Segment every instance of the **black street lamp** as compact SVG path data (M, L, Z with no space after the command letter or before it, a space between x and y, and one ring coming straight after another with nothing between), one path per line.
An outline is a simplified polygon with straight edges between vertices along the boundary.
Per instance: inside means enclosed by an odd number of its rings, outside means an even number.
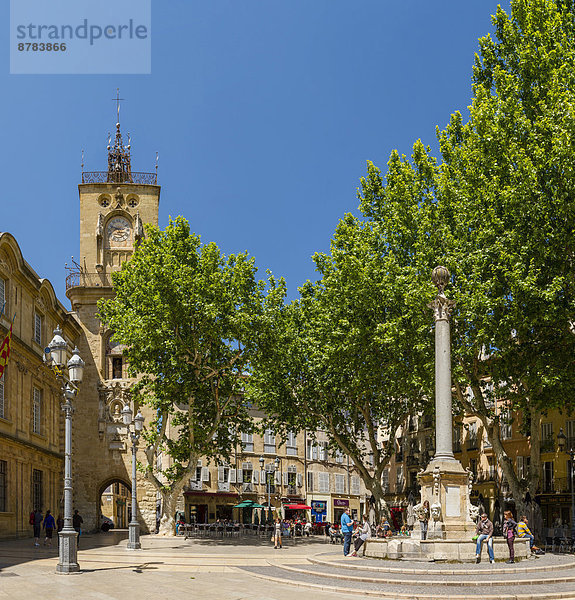
M566 452L570 457L570 466L569 471L571 494L571 537L572 541L575 541L575 488L574 484L575 458L575 450L572 446L568 451L566 448L567 438L563 431L562 427L557 437L558 439L558 447L561 452Z

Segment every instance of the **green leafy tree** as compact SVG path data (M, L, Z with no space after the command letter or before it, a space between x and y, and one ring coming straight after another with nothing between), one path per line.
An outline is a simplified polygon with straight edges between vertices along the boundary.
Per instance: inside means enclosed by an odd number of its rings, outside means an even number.
M458 305L454 335L455 380L458 399L465 410L479 416L516 502L522 503L527 490L533 497L540 487L540 436L541 416L547 409L572 407L574 395L573 359L575 344L572 325L575 305L573 260L575 132L575 37L574 2L559 0L512 0L510 16L499 7L493 19L496 41L489 36L480 39L480 53L476 58L473 76L474 96L469 121L464 125L460 114L453 115L447 129L439 135L443 159L436 230L443 233L436 247L443 245L453 276L453 292ZM509 407L522 415L521 427L531 438L531 469L528 477L521 482L501 439L501 427L510 421L510 415L495 404L495 399L505 399ZM474 394L465 393L468 385Z
M569 410L573 407L574 389L573 353L575 349L573 268L575 129L575 36L574 3L570 0L511 0L511 15L499 8L493 20L496 38L482 37L473 72L473 97L468 123L456 112L445 130L438 133L443 162L437 169L416 143L411 162L392 154L385 183L372 172L361 209L376 223L390 223L391 243L403 248L405 239L415 239L405 260L413 267L413 285L423 293L426 288L424 279L436 264L445 264L453 274L449 295L457 302L452 329L454 386L460 410L479 417L519 509L523 509L527 491L533 498L540 488L541 459L540 450L541 415L554 408ZM531 466L528 476L521 481L512 457L506 452L501 430L518 414L514 424L531 437ZM422 225L408 222L400 199L406 199Z
M395 253L381 234L382 226L365 223L347 214L337 227L329 254L315 254L314 259L321 278L317 283L306 283L300 290L300 298L286 306L275 296L276 306L268 306L269 336L252 363L252 373L248 386L250 394L267 413L276 431L303 430L313 433L319 429L327 434L332 452L340 451L349 457L352 465L373 497L377 516L387 513L382 484L382 473L394 451L395 431L408 415L424 407L426 403L425 389L430 380L421 354L425 349L429 326L423 317L425 298L413 296L410 271L403 268Z
M186 220L178 217L164 231L147 226L147 237L118 272L113 274L115 298L99 303L100 317L104 325L113 330L115 340L125 345L130 374L140 379L133 389L141 402L152 408L157 416L145 431L147 464L143 467L146 475L162 496L161 534L175 534L174 519L177 501L187 481L196 470L197 460L201 457L225 462L236 442L239 431L250 431L253 426L243 392L245 375L252 355L263 313L265 283L256 280L255 260L244 253L225 257L214 243L202 245L198 236L192 233ZM158 468L157 457L161 454L165 465Z

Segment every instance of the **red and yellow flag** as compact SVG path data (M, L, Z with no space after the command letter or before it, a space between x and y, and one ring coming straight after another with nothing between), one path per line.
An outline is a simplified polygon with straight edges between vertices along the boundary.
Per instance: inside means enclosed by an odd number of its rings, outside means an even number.
M10 329L1 346L0 347L0 379L2 378L5 368L9 358L10 352L10 344L11 340L13 323L12 322Z

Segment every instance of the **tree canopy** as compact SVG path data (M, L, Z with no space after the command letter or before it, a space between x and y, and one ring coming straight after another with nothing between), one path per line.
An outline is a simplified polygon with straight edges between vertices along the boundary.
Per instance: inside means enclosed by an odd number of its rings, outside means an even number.
M246 373L254 351L264 312L265 283L257 280L254 260L245 253L224 256L214 243L202 245L199 236L192 233L186 220L178 216L164 231L150 225L146 229L146 238L113 278L115 298L99 303L100 317L104 325L114 332L114 339L125 346L130 375L140 377L133 389L139 400L154 410L157 418L146 428L147 454L146 475L163 495L162 530L170 534L174 527L175 502L191 474L195 473L198 457L225 461L236 442L239 431L251 431L252 424L243 392ZM160 452L167 460L164 467L158 469L156 458Z

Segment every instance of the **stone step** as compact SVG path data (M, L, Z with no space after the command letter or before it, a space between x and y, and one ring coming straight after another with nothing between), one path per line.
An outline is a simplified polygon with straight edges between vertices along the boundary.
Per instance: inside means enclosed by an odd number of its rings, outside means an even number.
M277 565L271 565L267 567L241 567L241 571L248 573L255 577L279 584L286 584L301 588L380 598L384 600L575 600L575 586L571 583L551 583L544 586L533 586L520 580L509 584L507 588L499 588L461 585L445 587L433 585L424 585L406 576L406 581L387 583L328 579L329 577L289 571Z
M270 565L276 566L290 572L330 578L338 581L363 582L390 584L402 584L406 581L414 581L416 576L410 573L379 573L359 569L353 572L345 571L336 566L312 564L308 565L289 565L270 562ZM517 573L510 573L495 567L489 571L484 569L480 572L469 575L458 573L449 575L438 573L417 576L417 585L481 587L508 586L516 584L519 580ZM550 570L527 578L526 583L533 586L554 583L571 583L575 592L575 567L574 569L554 572Z
M374 559L363 557L357 559L343 558L341 554L327 553L321 553L306 559L311 563L353 571L370 571L378 573L396 573L416 576L435 575L450 575L455 574L466 575L474 577L482 573L493 575L495 569L509 573L521 575L569 570L575 569L575 558L571 555L560 555L550 554L539 556L535 559L519 562L513 565L507 565L504 560L497 560L494 566L489 563L487 556L483 556L482 561L479 565L471 565L467 563L436 563L429 561L422 561L418 562L410 561Z

